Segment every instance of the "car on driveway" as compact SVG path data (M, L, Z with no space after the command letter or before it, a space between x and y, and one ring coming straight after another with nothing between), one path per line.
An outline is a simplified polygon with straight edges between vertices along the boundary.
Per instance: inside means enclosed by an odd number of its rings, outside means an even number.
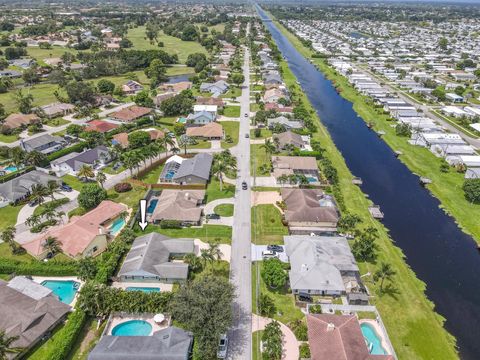
M225 359L227 355L228 345L228 338L226 334L223 334L220 339L217 354L217 358L220 359Z
M263 251L262 252L262 258L265 260L273 258L278 258L278 254L274 251L267 250Z
M60 188L63 191L67 192L71 192L73 190L71 186L70 188L70 186L66 184L62 184Z
M282 246L278 245L268 245L267 247L267 251L268 250L279 253L280 252L284 252L284 250Z
M244 180L242 183L242 188L243 190L247 190L248 186L246 182Z
M220 219L220 215L219 215L215 213L210 213L212 214L207 214L206 217L208 219Z

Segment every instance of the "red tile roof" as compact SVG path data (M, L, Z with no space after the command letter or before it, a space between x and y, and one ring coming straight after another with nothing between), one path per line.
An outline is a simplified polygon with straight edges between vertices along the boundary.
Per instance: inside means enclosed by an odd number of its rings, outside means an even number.
M152 109L146 107L142 107L134 105L128 108L125 108L116 112L112 114L112 118L117 119L121 121L131 122L132 121L140 118L152 112Z
M88 123L86 129L85 127L85 131L95 131L99 132L104 133L108 132L119 127L118 125L108 122L100 120L93 120Z

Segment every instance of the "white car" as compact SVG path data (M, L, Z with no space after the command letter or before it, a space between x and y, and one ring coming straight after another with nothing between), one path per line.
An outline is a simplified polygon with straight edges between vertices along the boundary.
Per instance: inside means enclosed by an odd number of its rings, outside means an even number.
M262 251L262 257L265 261L265 259L277 258L278 256L278 254L274 251L269 250L266 250Z
M221 359L225 359L227 355L228 343L228 338L226 334L223 334L220 339L219 343L219 347L217 353L217 358Z

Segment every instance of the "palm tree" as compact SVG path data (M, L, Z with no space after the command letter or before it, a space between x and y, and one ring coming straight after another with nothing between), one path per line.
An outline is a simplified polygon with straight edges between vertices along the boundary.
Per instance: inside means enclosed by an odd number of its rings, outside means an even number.
M33 166L37 166L40 165L46 160L46 156L38 151L35 150L30 152L25 155L25 161L29 164Z
M25 160L27 154L25 151L18 147L13 147L9 152L9 158L10 156L12 162L15 167L19 168L21 164L23 164Z
M44 243L42 245L43 249L47 251L49 254L54 255L62 251L60 242L54 237L50 236L46 238Z
M57 217L57 213L55 209L55 207L53 203L47 203L46 205L45 203L44 209L42 215L44 217L48 220L52 220L56 218Z
M107 179L105 174L103 172L99 171L96 176L96 180L100 185L103 189L104 186L103 186L106 180Z
M14 254L16 253L18 249L18 245L17 244L14 240L16 229L14 226L9 226L1 233L0 238L3 242L7 243L11 249L12 253Z
M274 144L271 140L272 139L266 139L264 145L263 143L260 147L264 149L266 154L269 159L276 150L276 148Z
M89 178L93 178L95 175L93 170L91 166L86 165L82 165L82 167L78 170L77 175L77 176L81 178L82 177L84 178L85 182L88 181Z
M22 352L23 348L11 346L19 337L17 336L13 336L11 337L6 335L5 330L0 330L0 360L5 360L9 359L9 354L17 354Z
M221 259L223 255L222 251L221 251L218 243L209 243L209 249L208 249L212 257L217 261Z
M189 269L193 272L197 272L201 270L202 268L202 266L201 259L198 257L193 253L187 253L184 258L184 262L188 264L189 265Z
M382 293L383 289L384 281L387 280L391 281L394 275L395 277L396 273L396 272L389 263L382 262L379 269L374 273L374 280L376 281L380 279L380 290Z
M139 161L139 159L135 152L131 151L130 151L123 154L122 155L122 161L125 167L130 170L131 176L133 176L133 169L138 165Z
M55 200L54 195L56 193L60 193L60 189L59 191L60 186L59 185L56 181L51 180L47 182L46 190L49 196L51 196L52 201L54 201Z
M201 249L201 253L200 257L202 260L205 267L207 262L213 263L211 262L215 261L215 258L209 250L210 249Z
M41 222L41 216L37 214L34 213L26 219L25 224L30 227L33 227L40 224Z
M40 204L44 202L45 198L45 197L49 195L48 190L44 185L40 184L34 184L31 189L30 192L30 200L37 204Z
M174 138L169 134L171 133L166 133L162 140L161 139L162 143L164 150L165 148L166 156L168 156L168 152L169 148L174 148L176 145Z
M226 150L214 155L214 164L212 168L213 173L218 179L220 183L220 191L223 191L223 177L225 173L232 171L236 171L237 167L236 166L236 158L232 156L229 150Z

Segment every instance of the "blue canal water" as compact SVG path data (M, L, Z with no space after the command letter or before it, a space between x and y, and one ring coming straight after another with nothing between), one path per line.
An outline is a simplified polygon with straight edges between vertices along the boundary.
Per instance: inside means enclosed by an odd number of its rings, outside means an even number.
M374 203L380 205L385 216L383 222L389 230L395 244L403 250L407 262L416 274L427 285L426 294L434 302L436 311L446 318L445 327L456 337L461 359L480 359L480 255L473 239L460 230L453 219L444 213L439 207L440 202L425 189L419 185L419 178L395 157L394 152L372 131L368 129L364 122L354 111L351 103L340 96L330 81L296 50L271 21L266 21L265 24L306 94L344 157L351 172L363 180L362 191L367 194ZM268 19L267 15L259 8L259 13L263 19Z
M78 289L79 283L75 281L71 280L65 281L67 280L47 280L40 283L45 287L51 290L58 297L60 301L66 304L71 304L73 300Z
M115 326L112 330L112 336L149 336L152 330L152 326L147 322L143 320L131 320L119 324Z

